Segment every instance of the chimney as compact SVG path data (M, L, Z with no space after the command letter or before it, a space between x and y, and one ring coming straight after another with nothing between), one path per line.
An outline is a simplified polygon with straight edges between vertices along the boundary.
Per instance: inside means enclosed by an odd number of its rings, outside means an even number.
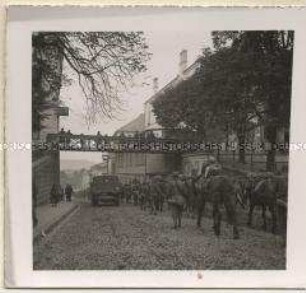
M153 80L153 92L155 95L158 91L158 79L156 76Z
M184 71L187 67L187 50L185 49L183 49L180 53L179 70L179 75L181 75L182 76Z

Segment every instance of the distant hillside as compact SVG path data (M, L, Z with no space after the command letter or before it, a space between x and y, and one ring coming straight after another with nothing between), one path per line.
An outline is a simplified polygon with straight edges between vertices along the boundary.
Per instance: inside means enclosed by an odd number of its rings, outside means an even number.
M60 161L60 169L63 170L78 170L83 168L88 169L92 167L94 165L98 163L96 162L85 160L65 160L65 159Z

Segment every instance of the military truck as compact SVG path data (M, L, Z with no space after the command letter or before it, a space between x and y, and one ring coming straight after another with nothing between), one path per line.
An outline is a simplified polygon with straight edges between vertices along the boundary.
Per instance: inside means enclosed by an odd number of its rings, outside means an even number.
M122 187L118 177L117 176L107 175L101 175L103 176L98 176L94 177L90 185L90 194L91 202L93 206L106 205L114 205L119 206L120 202L120 196L122 191Z

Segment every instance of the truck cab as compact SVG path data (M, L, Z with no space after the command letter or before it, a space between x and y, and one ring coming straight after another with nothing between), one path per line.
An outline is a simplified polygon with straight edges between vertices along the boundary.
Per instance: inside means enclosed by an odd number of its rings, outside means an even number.
M98 176L94 177L90 185L90 194L91 202L93 206L106 205L114 205L118 206L120 202L120 195L122 191L122 187L118 177L117 176L109 175L101 175L103 176Z

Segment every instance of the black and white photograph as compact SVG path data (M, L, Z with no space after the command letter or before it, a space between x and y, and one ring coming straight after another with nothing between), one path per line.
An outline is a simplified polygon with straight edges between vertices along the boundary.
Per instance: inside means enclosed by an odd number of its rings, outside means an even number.
M288 246L294 250L289 224L296 218L289 207L292 199L290 175L293 169L292 133L297 137L292 118L297 108L293 106L295 56L298 36L293 25L219 25L212 16L205 18L209 13L200 9L152 9L122 8L119 13L106 14L100 27L94 24L100 17L89 18L83 29L59 18L61 25L32 25L27 33L27 45L30 50L28 87L31 91L31 104L23 109L30 109L30 118L31 130L25 131L31 138L27 171L27 186L31 185L27 217L30 221L30 260L26 262L34 274L45 276L37 284L43 286L49 272L68 273L87 271L116 273L120 271L146 273L194 272L197 280L203 286L209 272L285 272L292 267ZM234 18L224 13L225 23ZM296 153L303 148L296 144ZM222 24L221 13L218 20Z
M193 36L147 34L143 32L34 32L32 38L32 71L33 139L38 142L38 149L33 151L33 228L43 239L34 245L34 269L160 270L173 269L286 269L285 247L287 212L287 184L292 62L294 43L294 31L201 31ZM143 82L139 76L142 72L151 72L163 61L176 58L177 68L173 67L173 76L168 81L158 71L151 82L147 79ZM47 236L47 228L76 209L78 209L54 234ZM145 88L144 82L151 85L151 92ZM190 61L185 47L190 47ZM114 147L114 151L105 149L108 145ZM45 142L45 148L39 148Z

